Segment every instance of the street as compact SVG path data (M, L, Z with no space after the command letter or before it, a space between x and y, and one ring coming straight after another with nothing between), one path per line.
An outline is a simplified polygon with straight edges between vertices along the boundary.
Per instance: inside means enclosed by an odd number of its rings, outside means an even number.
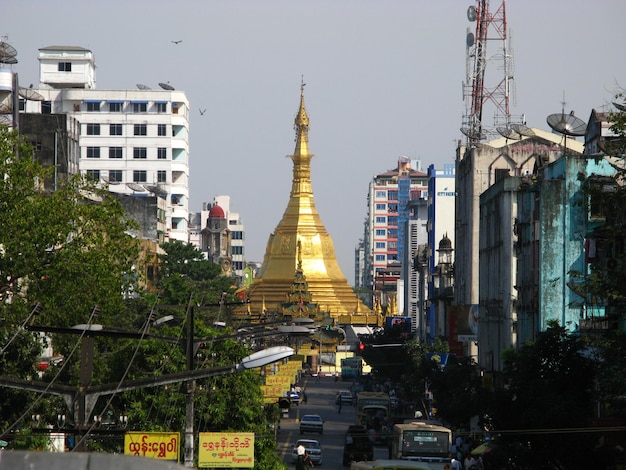
M283 461L291 468L296 467L291 462L291 452L296 441L301 438L318 440L322 448L323 456L323 462L322 467L329 470L341 470L347 468L342 465L344 438L344 433L350 424L354 424L355 418L355 407L344 404L339 414L335 400L336 393L341 390L349 390L352 382L335 381L333 377L320 377L318 382L317 377L304 377L301 385L307 393L308 403L290 408L289 418L281 418L280 427L277 438L277 450ZM324 421L324 435L306 433L301 436L299 432L299 418L305 414L319 414ZM388 452L386 447L375 447L375 458L380 459L387 458Z

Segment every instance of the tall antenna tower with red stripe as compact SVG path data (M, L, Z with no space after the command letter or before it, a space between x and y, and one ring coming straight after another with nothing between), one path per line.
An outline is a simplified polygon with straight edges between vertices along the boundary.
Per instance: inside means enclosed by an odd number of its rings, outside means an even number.
M474 26L474 31L468 26L466 40L466 78L463 84L463 94L466 105L461 131L469 142L476 142L494 137L497 129L508 129L511 123L510 105L511 87L514 78L512 54L510 50L507 26L505 1L503 0L494 12L490 11L489 0L476 0L476 4L468 7L467 14L468 21ZM493 119L490 123L485 111L489 111L488 104L493 106ZM493 46L494 52L493 56L488 56L488 44ZM524 124L524 116L515 118L515 122Z

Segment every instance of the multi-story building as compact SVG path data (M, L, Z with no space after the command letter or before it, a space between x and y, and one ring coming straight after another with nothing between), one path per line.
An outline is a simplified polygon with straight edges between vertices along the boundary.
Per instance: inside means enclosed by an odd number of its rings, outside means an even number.
M189 104L185 93L165 84L156 91L142 85L132 90L96 90L95 62L92 52L82 47L64 46L52 46L39 49L40 79L39 88L30 88L28 93L20 93L20 118L35 149L43 149L40 136L47 135L37 124L37 119L28 115L49 116L56 125L53 146L55 163L63 162L69 173L76 171L74 162L78 161L78 171L107 185L112 192L140 197L151 195L165 199L165 231L161 239L188 242L189 192Z
M396 168L375 176L369 185L368 200L368 214L366 222L363 247L364 253L363 271L361 277L361 285L365 288L371 289L382 304L386 305L392 298L396 299L399 292L399 302L393 302L404 312L406 301L404 286L410 286L411 282L406 282L408 270L414 254L409 248L411 244L410 239L416 239L415 229L420 205L416 201L423 200L424 209L419 216L425 231L426 217L425 203L427 195L427 174L412 168L410 158L400 157Z
M561 157L565 149L572 154L581 154L584 146L572 138L566 139L562 136L539 129L533 128L525 130L525 135L519 135L517 140L503 137L484 143L476 143L468 147L461 144L457 147L456 174L455 222L455 262L454 273L455 277L453 315L457 326L456 339L464 344L464 354L478 358L477 344L481 343L477 330L479 318L485 318L486 312L480 310L487 307L480 305L479 277L480 238L484 235L480 232L480 195L503 178L511 176L530 176L541 168ZM497 293L498 298L509 295L513 287ZM496 226L488 224L487 228L494 230Z
M426 307L422 307L427 313L424 323L429 327L422 336L430 341L436 337L449 337L449 326L447 306L449 302L453 279L451 275L453 261L452 254L454 242L455 199L456 195L455 186L455 164L446 164L439 170L433 165L428 166L428 216L426 254L427 283L426 281L427 298L431 300Z
M243 279L246 266L245 253L245 228L239 214L230 210L230 197L225 195L215 196L213 203L204 203L202 212L191 216L194 233L198 232L197 243L194 236L191 242L204 253L206 258L222 265L224 273L237 279L240 284Z

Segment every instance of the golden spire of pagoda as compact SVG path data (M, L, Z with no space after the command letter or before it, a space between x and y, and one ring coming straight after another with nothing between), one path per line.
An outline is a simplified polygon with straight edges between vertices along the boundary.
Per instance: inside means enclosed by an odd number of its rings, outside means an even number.
M305 273L309 290L315 302L327 305L331 316L349 324L351 319L341 317L362 317L357 322L378 321L371 311L356 295L348 284L337 261L333 242L321 220L316 208L311 181L311 161L314 155L309 152L308 134L310 122L305 106L304 93L305 84L303 79L300 86L300 104L294 120L296 139L294 152L290 157L293 163L293 173L290 197L282 218L269 238L262 266L247 294L250 301L260 306L263 299L267 300L269 311L279 311L286 294L290 292L296 270Z

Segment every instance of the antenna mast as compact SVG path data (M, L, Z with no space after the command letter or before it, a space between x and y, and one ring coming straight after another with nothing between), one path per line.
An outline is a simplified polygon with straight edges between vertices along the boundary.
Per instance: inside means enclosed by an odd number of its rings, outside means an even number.
M468 20L475 23L475 33L468 28L466 43L466 79L463 85L463 95L466 105L466 112L464 116L461 131L467 138L468 142L477 142L495 134L495 127L500 126L508 129L511 120L509 104L510 90L510 82L513 78L512 67L512 56L509 52L507 44L507 28L505 0L502 0L500 5L493 14L489 10L489 0L476 0L476 5L471 5L467 11ZM489 88L486 83L487 63L499 61L504 72L496 85ZM484 106L489 100L495 106L494 121L492 126L487 125L484 120ZM500 44L501 50L489 59L487 53L487 41L494 41Z

